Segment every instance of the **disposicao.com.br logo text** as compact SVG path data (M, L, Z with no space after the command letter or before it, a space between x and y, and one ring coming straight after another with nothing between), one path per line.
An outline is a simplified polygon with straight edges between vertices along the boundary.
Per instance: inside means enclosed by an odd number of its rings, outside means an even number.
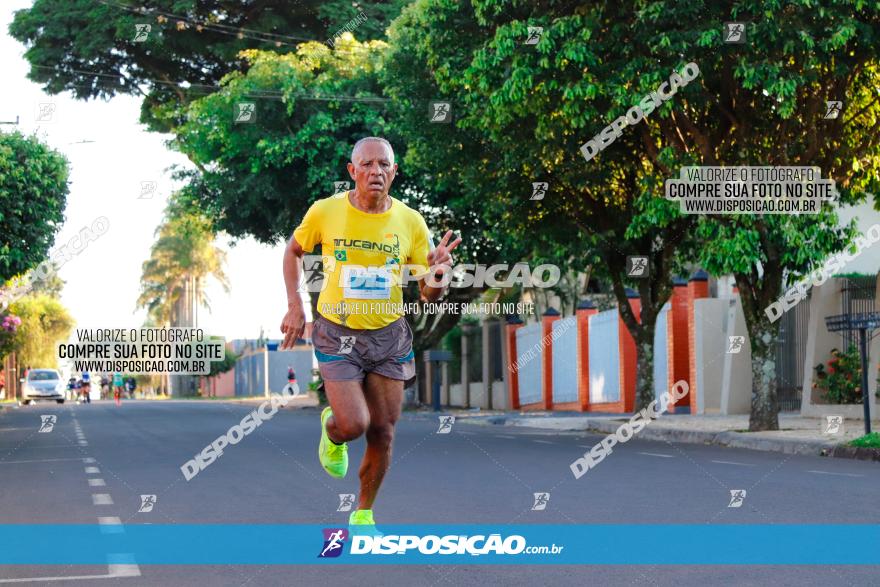
M350 555L403 555L410 554L433 555L469 555L476 556L485 555L560 554L565 546L555 545L529 546L522 535L512 535L504 537L500 534L478 535L390 535L379 536L354 534L350 536Z

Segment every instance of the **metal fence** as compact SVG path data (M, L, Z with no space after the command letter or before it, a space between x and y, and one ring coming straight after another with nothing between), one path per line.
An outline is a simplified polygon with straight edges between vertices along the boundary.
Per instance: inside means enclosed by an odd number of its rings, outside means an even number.
M783 314L780 325L779 338L776 355L776 375L779 410L783 412L800 411L802 398L804 367L806 359L806 346L810 304L809 297L799 303L791 310Z
M463 336L467 337L467 341L468 379L469 383L482 382L482 329L479 325L475 325L465 329Z
M848 314L869 313L875 311L876 276L859 276L844 279L841 294L841 314ZM857 330L845 330L841 332L842 342L841 351L846 351L850 346L857 345Z
M488 330L489 344L488 348L489 354L489 377L490 381L498 381L504 379L504 369L502 351L502 345L504 344L505 324L502 320L490 320L488 323Z
M781 316L780 337L776 358L777 393L780 411L800 411L801 405L806 354L806 345L810 303L809 297ZM843 279L841 291L841 314L867 313L875 311L876 276L858 276ZM845 350L857 343L855 331L842 331L840 350Z

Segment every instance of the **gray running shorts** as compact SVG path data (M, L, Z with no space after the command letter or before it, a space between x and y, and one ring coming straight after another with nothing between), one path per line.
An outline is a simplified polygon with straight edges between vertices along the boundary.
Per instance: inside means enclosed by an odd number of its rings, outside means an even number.
M312 342L322 378L327 381L363 381L367 373L375 373L396 380L409 380L415 375L415 365L412 344L413 339L411 330L404 317L383 328L372 330L358 330L345 327L319 316L312 326Z

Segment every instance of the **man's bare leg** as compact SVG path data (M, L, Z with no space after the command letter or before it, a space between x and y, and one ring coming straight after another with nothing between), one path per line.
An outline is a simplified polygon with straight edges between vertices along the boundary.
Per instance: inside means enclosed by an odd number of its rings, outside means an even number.
M325 391L333 414L326 422L327 435L334 443L339 444L353 440L364 434L370 422L370 415L364 395L363 384L359 381L324 381Z
M384 476L390 465L395 425L401 413L403 394L403 381L391 379L374 373L368 373L366 377L364 395L369 414L366 432L367 445L360 469L359 474L361 484L358 509L365 510L371 509Z

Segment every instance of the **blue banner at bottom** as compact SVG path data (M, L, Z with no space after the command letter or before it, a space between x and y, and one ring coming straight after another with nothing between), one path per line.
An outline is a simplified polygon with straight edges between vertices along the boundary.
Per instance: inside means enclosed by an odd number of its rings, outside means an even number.
M34 524L26 525L0 525L0 565L106 564L124 560L143 565L273 564L278 565L329 564L437 564L694 565L880 565L880 525L388 525L379 527L380 535L344 526L199 524L74 525Z

